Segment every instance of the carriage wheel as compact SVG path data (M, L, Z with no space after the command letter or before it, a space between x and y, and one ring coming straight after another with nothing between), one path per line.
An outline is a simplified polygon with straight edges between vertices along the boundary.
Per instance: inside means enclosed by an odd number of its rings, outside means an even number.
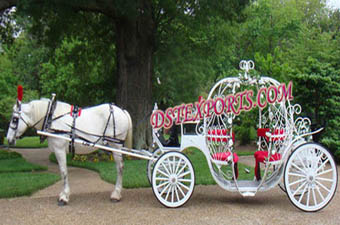
M190 198L194 190L195 180L194 170L191 162L183 153L175 151L171 151L164 154L157 160L154 166L152 174L152 188L154 193L156 197L160 203L167 207L174 208L179 207L186 203Z
M155 161L151 160L148 160L147 163L147 175L149 183L152 185L152 181L151 183L152 177L152 172L154 167ZM154 150L153 155L153 156L157 157L157 158L163 154L163 151L159 148L158 148Z
M298 208L304 211L314 212L323 209L331 201L336 191L337 185L337 168L334 159L328 150L318 144L312 143L307 143L297 148L290 156L287 162L284 175L284 182L288 197L293 204Z

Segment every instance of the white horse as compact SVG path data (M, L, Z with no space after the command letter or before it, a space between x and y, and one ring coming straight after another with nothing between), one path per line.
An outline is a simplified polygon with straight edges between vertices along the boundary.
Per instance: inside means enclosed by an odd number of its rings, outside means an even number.
M108 104L100 105L88 108L82 110L80 115L76 120L74 132L76 136L91 142L96 142L100 144L106 144L103 138L113 138L116 140L122 140L121 144L109 142L112 147L121 148L124 141L126 147L131 148L132 142L132 124L130 116L128 112L116 106ZM7 138L10 145L15 144L16 140L25 132L28 127L33 127L38 130L42 129L43 123L50 100L46 99L32 101L26 104L22 104L19 100L13 108L13 113L7 135ZM64 185L58 200L60 206L69 203L70 190L68 178L66 159L66 153L68 149L69 142L58 138L48 137L48 147L55 153L59 166L61 175ZM58 132L61 135L70 136L71 128L73 124L73 118L70 113L71 109L71 105L57 101L55 109L52 118L53 119L49 130ZM111 195L111 201L117 201L121 200L123 160L121 153L114 153L114 157L117 171L117 178L115 187Z

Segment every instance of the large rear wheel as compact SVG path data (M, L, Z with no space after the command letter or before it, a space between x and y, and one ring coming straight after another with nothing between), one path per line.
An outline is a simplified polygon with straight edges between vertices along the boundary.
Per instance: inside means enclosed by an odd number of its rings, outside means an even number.
M326 206L332 200L337 188L337 169L335 161L333 157L327 149L320 145L315 143L307 143L297 148L290 156L287 162L284 175L284 183L287 194L291 202L298 208L304 211L313 212L320 210Z

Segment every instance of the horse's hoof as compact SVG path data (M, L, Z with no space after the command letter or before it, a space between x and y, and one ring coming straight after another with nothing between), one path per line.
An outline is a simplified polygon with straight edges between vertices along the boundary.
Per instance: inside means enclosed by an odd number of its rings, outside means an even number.
M111 199L112 204L113 203L117 203L121 201L117 199L116 199Z
M62 200L58 200L58 206L63 206L67 205L67 202L66 202Z

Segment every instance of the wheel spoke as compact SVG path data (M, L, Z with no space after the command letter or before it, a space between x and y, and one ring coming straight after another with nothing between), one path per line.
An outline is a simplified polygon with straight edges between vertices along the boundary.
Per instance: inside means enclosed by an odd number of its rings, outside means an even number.
M162 170L158 169L157 168L157 172L169 178L169 175L163 172Z
M166 190L170 187L170 183L169 182L165 188L164 188L160 194L160 196L162 196Z
M180 182L177 183L188 191L191 190L189 188Z
M318 181L315 182L322 187L322 188L328 192L332 191L330 190L321 183Z
M184 198L185 194L182 189L177 183L176 186L179 191L180 190L181 193Z
M317 151L319 152L314 154L316 154L316 158L315 163L316 161L315 167L312 168L316 169L318 162L321 160L322 154L320 151L320 150Z
M168 174L168 178L170 174L171 174L167 168L164 164L163 161L161 164L164 169L165 169Z
M181 178L191 173L190 169L189 171L186 172L182 174L178 175L178 178Z
M324 161L319 167L316 171L317 172L325 166L327 162L328 163L329 162L329 158L326 158L328 159Z
M301 201L305 193L308 186L309 185L305 185L305 187L301 195L300 196L299 200L298 201L300 204L301 202Z
M313 197L314 205L317 205L316 194L315 195L315 190L316 189L312 188L312 193Z
M169 190L168 190L165 198L163 199L168 200L169 195L171 191L172 187L173 186L169 185Z
M177 164L174 174L178 175L177 174L178 170L182 162L182 159L180 158Z
M297 156L299 160L305 169L307 169L306 165L304 163L299 154L297 154Z
M306 205L309 206L310 200L310 187L308 187L307 192L307 200Z
M178 175L182 173L183 170L187 167L187 163L185 163L185 164L179 171L176 175L178 176Z
M161 181L168 181L170 179L168 178L160 177L156 177L156 180Z
M172 186L171 189L172 189L171 192L171 201L173 204L174 200L174 186Z
M167 169L169 173L170 174L174 173L172 171L172 162L169 157L165 163L166 166L167 164Z
M298 192L299 192L301 188L305 186L307 182L305 182L299 186L295 191L293 194L294 197Z
M162 187L170 183L168 182L164 182L162 183L161 183L155 187L157 187L157 189Z
M192 180L190 179L178 179L178 181L183 182L192 182Z
M304 174L305 174L305 171L303 170L299 167L293 162L291 163L293 167L294 167L300 171Z
M307 175L295 173L291 172L289 172L288 175L300 177L304 177L305 179L306 176Z
M319 187L317 185L316 190L317 190L319 195L322 199L323 202L325 198L324 197L321 192Z
M174 186L175 193L176 195L177 201L180 201L178 192L177 188L177 184L176 186Z
M335 181L333 179L318 177L315 178L318 180L330 182L331 182Z
M317 176L324 175L325 174L333 171L332 167L331 169L329 169L320 173L317 174Z
M298 183L302 183L303 181L307 181L305 180L307 179L303 178L301 179L300 179L296 181L294 181L294 182L289 184L289 186L290 186L294 185Z

